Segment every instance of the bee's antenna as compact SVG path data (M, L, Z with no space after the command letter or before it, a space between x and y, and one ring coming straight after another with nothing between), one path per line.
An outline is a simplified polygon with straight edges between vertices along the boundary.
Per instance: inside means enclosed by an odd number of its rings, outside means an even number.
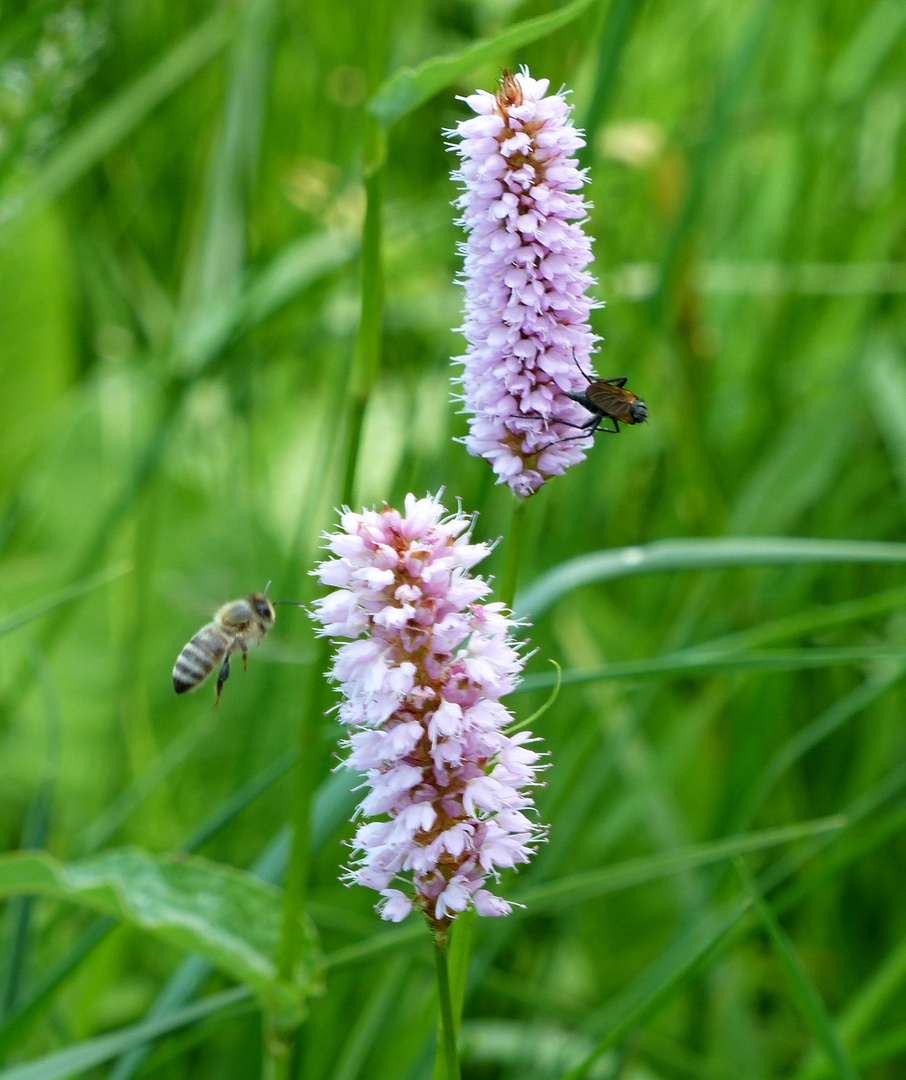
M304 607L304 602L300 602L283 600L270 602L274 605L289 605L293 606Z

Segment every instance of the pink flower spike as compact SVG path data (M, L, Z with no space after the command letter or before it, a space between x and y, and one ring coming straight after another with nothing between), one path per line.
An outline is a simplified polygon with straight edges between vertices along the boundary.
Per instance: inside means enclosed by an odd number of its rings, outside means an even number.
M513 76L506 74L495 97L482 91L463 100L479 115L463 121L449 135L462 164L454 174L463 191L455 203L467 234L463 271L466 353L455 360L462 365L463 402L470 419L465 445L471 454L488 459L499 479L520 496L530 496L550 477L583 459L590 442L575 427L588 420L589 414L567 395L585 390L586 381L579 366L591 375L590 353L596 339L588 321L594 303L586 293L595 280L586 269L592 260L590 242L582 228L588 207L579 193L586 179L573 154L586 143L568 117L571 109L562 93L548 95L548 80L533 80L525 69Z
M435 930L442 930L461 912L472 907L481 915L506 915L511 906L484 888L488 878L497 879L500 870L527 863L546 831L531 819L539 753L526 747L529 733L505 734L513 718L499 698L512 690L524 664L511 635L512 622L501 604L477 602L490 590L468 570L491 550L487 545L471 543L468 518L459 513L448 516L438 499L407 496L404 516L392 509L341 516L343 532L327 537L330 557L317 568L317 577L335 590L313 604L312 615L338 643L330 676L342 686L339 720L350 728L345 766L365 774L365 794L355 815L359 818L353 863L343 879L381 892L377 909L384 920L401 921L414 906L422 910Z

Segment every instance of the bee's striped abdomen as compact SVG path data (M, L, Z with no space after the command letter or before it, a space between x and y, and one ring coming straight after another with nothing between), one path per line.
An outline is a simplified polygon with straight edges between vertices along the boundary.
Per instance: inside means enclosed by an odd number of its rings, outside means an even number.
M176 693L183 693L201 684L211 673L226 653L228 642L213 622L203 627L185 646L177 659L172 673L173 685Z

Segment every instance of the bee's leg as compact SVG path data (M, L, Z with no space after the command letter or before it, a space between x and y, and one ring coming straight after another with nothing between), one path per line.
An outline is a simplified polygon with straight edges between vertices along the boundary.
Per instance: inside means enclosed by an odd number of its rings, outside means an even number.
M243 663L244 671L247 672L247 666L248 648L245 642L241 642L239 646L241 650L243 658Z
M221 667L218 676L216 687L215 708L218 707L223 687L229 676L230 672L230 661L229 654Z
M610 378L598 380L601 382L621 388L627 383L627 377L616 377L614 378Z

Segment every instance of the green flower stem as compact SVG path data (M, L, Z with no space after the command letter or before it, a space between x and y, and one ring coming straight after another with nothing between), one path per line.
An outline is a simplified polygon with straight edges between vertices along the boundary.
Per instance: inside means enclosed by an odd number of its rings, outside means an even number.
M512 609L516 592L520 560L524 545L524 538L526 511L528 500L515 498L506 550L503 574L501 585L501 599L508 609Z
M262 1073L262 1080L290 1080L290 1069L292 1056L294 1033L270 1027L266 1021L264 1032L264 1049Z
M447 937L434 933L434 944L440 1007L440 1037L446 1069L446 1080L460 1080L460 1072L457 1048L457 1035L452 1002L447 957Z

